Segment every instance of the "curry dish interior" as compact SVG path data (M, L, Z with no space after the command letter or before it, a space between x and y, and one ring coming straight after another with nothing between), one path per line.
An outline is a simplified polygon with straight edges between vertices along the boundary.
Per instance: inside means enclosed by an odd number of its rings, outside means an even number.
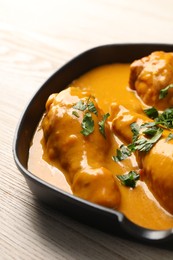
M106 150L105 155L103 151L99 151L102 155L101 160L98 153L94 153L93 161L99 160L99 165L103 159L103 165L112 175L116 180L115 192L120 193L121 199L118 198L116 202L118 210L123 213L133 222L143 227L159 230L173 227L173 215L166 211L155 198L145 182L141 180L137 181L136 187L132 189L121 184L115 175L120 175L132 170L139 170L138 164L134 155L120 162L115 162L112 158L122 143L121 136L121 131L126 131L122 123L120 134L119 135L112 133L110 149ZM135 91L129 88L129 83L130 64L111 64L98 67L88 72L72 82L68 88L78 88L84 92L89 92L96 98L98 107L102 109L105 115L108 111L110 114L110 120L108 117L108 124L112 126L112 119L117 108L117 104L121 105L131 112L143 115L143 109L148 108L137 95ZM28 162L28 169L34 174L47 182L52 184L65 191L72 193L72 186L67 173L63 165L57 161L51 160L45 151L45 145L43 139L43 130L41 126L42 119L33 138L33 141L30 150ZM75 143L71 155L77 161L81 160L78 156L78 151L75 153ZM155 160L151 162L148 159L147 163L153 163L156 169L159 168L159 161ZM91 190L97 190L97 180ZM107 140L103 140L103 150L105 149ZM80 186L79 179L75 180L76 185ZM66 134L66 126L64 126L64 137ZM85 199L85 193L80 196ZM114 189L111 183L110 185L110 189ZM78 195L82 194L74 189ZM90 151L91 157L92 160L92 151ZM97 203L97 200L90 200ZM125 121L125 117L120 120ZM106 178L102 180L102 181L106 182ZM68 157L65 154L66 161ZM102 142L99 138L98 142ZM106 171L107 175L109 179L109 175ZM99 200L98 204L102 204Z

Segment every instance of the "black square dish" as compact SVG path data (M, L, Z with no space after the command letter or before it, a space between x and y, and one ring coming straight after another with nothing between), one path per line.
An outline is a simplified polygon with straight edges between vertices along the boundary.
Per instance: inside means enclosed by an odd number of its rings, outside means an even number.
M173 45L163 44L113 44L111 45L100 46L87 51L81 54L66 64L51 76L36 93L32 98L26 108L19 123L15 133L13 147L14 160L18 168L25 178L28 185L31 190L40 200L61 210L67 214L89 224L97 227L101 227L105 230L110 230L117 234L123 233L130 237L134 237L143 241L152 242L165 242L169 240L173 240L173 228L171 229L158 231L143 228L133 223L125 217L122 213L88 202L59 189L47 183L28 171L27 165L29 150L32 139L37 126L44 112L46 101L50 94L61 91L69 85L72 81L88 71L100 65L115 63L130 63L135 60L150 54L152 51L161 50L168 52L173 52Z

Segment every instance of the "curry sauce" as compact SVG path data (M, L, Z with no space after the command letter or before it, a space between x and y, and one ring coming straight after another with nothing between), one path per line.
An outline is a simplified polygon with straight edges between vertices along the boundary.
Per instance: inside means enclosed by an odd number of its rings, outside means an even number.
M89 175L84 171L76 177L73 173L77 171L79 161L85 163L85 158L80 159L80 153L81 146L77 151L75 145L76 137L72 136L68 143L67 149L59 140L59 148L58 152L61 153L60 148L63 147L63 150L61 162L52 159L45 150L45 144L43 136L43 130L41 126L43 118L34 136L30 151L28 163L28 169L40 178L57 187L67 192L76 194L83 198L99 204L117 209L124 214L133 222L143 227L160 230L173 227L173 216L163 208L153 195L144 181L139 180L135 188L126 187L119 182L116 176L132 170L139 170L138 164L134 155L118 163L112 159L122 142L119 136L106 130L107 138L99 136L98 130L95 130L93 140L83 143L82 139L79 140L84 146L90 156L88 160L90 165L98 172L99 180L95 178L96 174L91 174L92 170L89 168ZM97 102L95 105L98 109L100 115L94 117L94 122L97 122L98 118L109 112L111 116L107 123L110 130L112 126L112 120L116 109L117 103L134 113L143 114L143 109L147 107L137 96L135 92L129 88L128 84L129 78L130 68L129 64L112 64L98 67L90 71L72 82L68 87L72 91L77 91L74 89L79 89L84 93L89 93L96 98ZM108 187L103 197L99 185L104 185L108 179ZM88 179L92 176L92 185L90 185L90 193L87 192ZM62 130L64 128L64 137L68 131L62 124ZM84 188L84 194L79 189L81 184ZM93 142L99 143L98 148L94 148L98 145L92 146ZM78 138L83 138L79 130ZM70 153L68 147L73 147ZM51 153L53 158L54 154L50 147ZM112 181L112 175L117 182ZM98 194L94 193L98 188ZM71 184L73 178L73 187ZM47 106L51 105L48 102ZM123 118L124 122L127 119ZM71 128L74 126L71 123ZM154 165L157 162L153 161Z

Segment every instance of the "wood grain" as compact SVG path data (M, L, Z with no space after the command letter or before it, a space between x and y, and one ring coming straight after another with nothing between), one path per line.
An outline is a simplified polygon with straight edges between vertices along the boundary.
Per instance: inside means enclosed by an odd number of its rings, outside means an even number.
M13 137L15 129L24 107L35 92L51 74L74 56L87 49L103 44L125 42L160 42L173 43L173 18L172 14L173 4L172 0L147 0L143 1L131 0L94 0L72 0L57 1L53 0L46 1L36 0L25 1L17 0L0 0L0 259L83 259L137 259L172 259L173 253L170 248L161 248L147 245L134 241L105 233L99 230L84 225L64 215L57 211L43 205L32 195L23 177L17 169L13 161L12 150Z

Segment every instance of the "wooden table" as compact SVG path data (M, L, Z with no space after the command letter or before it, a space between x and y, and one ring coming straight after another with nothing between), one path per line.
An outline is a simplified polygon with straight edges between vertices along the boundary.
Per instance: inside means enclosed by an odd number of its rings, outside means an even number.
M173 0L147 0L143 1L131 0L62 0L32 0L28 1L16 0L0 0L0 259L77 259L81 260L88 259L165 259L173 259L173 250L144 244L114 235L109 234L80 223L57 211L40 204L36 197L32 195L23 177L14 164L12 153L12 144L15 129L24 107L35 92L52 73L73 57L87 49L100 45L111 43L144 42L156 42L173 43Z

